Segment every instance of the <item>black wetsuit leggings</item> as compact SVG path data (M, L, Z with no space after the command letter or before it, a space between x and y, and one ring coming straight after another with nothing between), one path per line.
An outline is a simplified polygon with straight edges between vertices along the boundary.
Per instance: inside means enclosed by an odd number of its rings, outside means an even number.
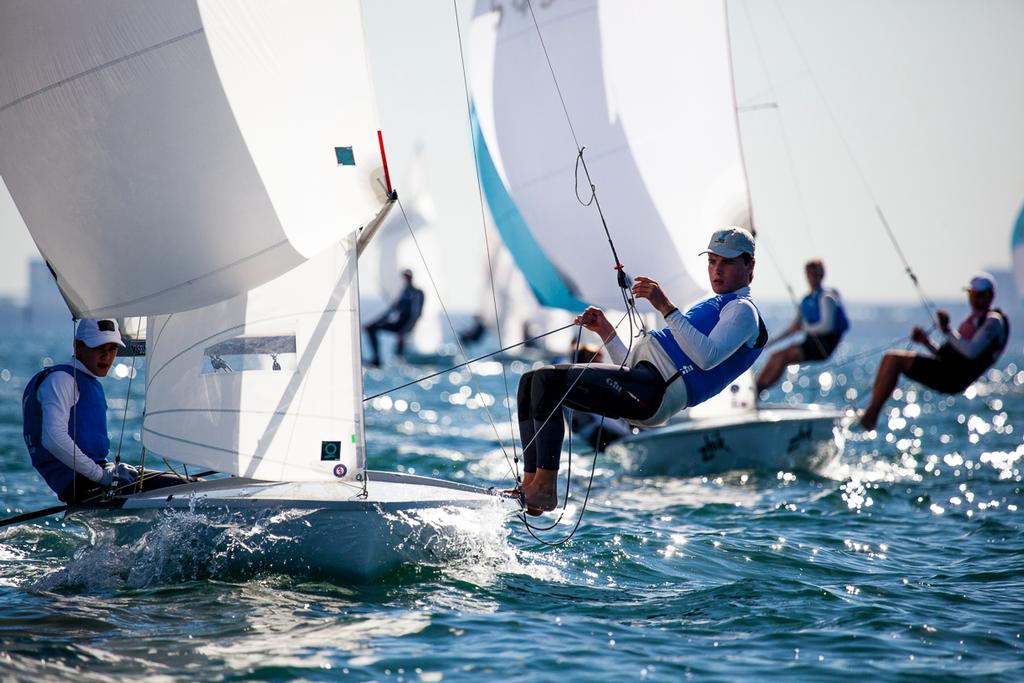
M649 363L640 363L636 367L620 369L618 365L600 364L585 364L547 366L524 374L520 381L517 395L518 419L523 447L524 468L525 472L534 472L538 466L544 469L557 470L564 436L564 423L561 406L599 414L612 418L645 419L653 415L660 405L667 387L659 372Z

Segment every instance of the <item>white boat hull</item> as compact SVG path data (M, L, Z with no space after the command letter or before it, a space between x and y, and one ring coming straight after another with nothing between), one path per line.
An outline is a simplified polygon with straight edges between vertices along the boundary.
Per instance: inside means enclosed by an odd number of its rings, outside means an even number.
M761 472L798 471L821 473L840 455L845 444L841 423L845 416L844 412L816 405L799 406L767 406L720 416L697 418L679 417L662 427L642 431L617 441L609 447L608 453L619 459L628 473L641 476L674 476L689 477L714 475L736 470L748 470Z
M362 488L328 482L262 482L241 478L215 479L128 496L101 507L76 509L70 515L86 524L97 537L122 545L137 543L162 522L188 526L200 537L189 539L189 546L201 545L227 559L240 571L276 572L365 581L407 565L439 564L477 550L481 539L504 538L503 521L520 508L514 500L480 488L411 475L369 471L368 496L362 496Z

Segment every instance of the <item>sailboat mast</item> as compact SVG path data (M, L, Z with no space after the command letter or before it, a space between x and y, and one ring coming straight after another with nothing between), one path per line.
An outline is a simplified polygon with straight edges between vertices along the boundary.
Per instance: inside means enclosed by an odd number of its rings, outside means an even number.
M747 216L752 233L756 236L756 231L750 182L745 155L742 131L739 116L731 42L731 34L729 17L728 0L722 0L722 9L724 17L724 33L726 44L726 61L729 74L729 82L732 95L732 108L735 125L740 164L744 180L744 187L746 196Z

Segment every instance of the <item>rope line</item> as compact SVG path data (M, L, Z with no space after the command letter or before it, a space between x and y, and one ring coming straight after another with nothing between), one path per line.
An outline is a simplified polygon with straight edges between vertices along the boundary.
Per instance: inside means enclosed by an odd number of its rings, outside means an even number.
M837 118L813 72L800 44L779 2L775 0L775 7L797 52L811 82L826 111L827 115L838 135L863 187L875 209L885 230L903 263L907 273L914 285L930 320L938 320L933 312L934 305L924 293L903 252L887 220L862 168L853 152L851 145L843 133Z
M541 334L530 338L518 343L475 357L464 362L449 367L443 370L416 379L367 397L363 398L363 402L371 400L398 390L408 387L449 372L469 365L473 363L534 341L565 330L575 326L575 322L564 326Z
M476 162L478 155L476 137L471 129L470 136L473 152L473 163L480 213L480 217L487 259L491 299L495 318L495 328L499 348L504 346L502 335L501 323L495 289L494 271L487 227L483 193L479 168ZM457 33L467 111L467 119L471 124L472 116L472 107L463 48L463 44L456 0L453 0L453 9ZM502 376L505 393L505 403L507 408L510 426L514 424L511 405L511 397L506 369L504 363L499 362L502 372ZM521 482L518 467L519 459L514 432L511 440L512 446L513 472L517 483Z
M118 445L115 458L115 463L119 463L126 423L126 419L130 397L131 386L135 375L135 368L136 356L133 354L131 369L129 375L128 387L126 393L125 404L123 413Z
M400 209L407 228L426 271L435 295L438 300L447 323L453 334L460 353L465 358L469 358L442 298L440 292L415 233L401 200L396 194L396 201ZM504 456L508 461L508 455L496 423L492 414L485 402L481 401L481 406L494 432ZM471 368L467 368L470 374L470 383L477 394L481 394ZM468 361L462 365L469 366Z
M561 511L556 519L551 525L544 527L537 526L530 522L525 509L521 511L520 516L527 530L534 539L546 546L559 546L571 540L582 521L590 495L596 468L598 452L595 448L594 460L584 500L573 528L561 539L554 541L550 541L540 538L536 532L551 530L560 524L566 511L571 487L572 439L571 421L569 427L569 450L567 463L566 488ZM583 369L565 392L545 419L528 444L523 445L524 452L538 437L540 433L553 416L558 412L560 420L563 405L568 396L593 362L596 354L585 364ZM617 328L628 316L627 312L613 327ZM600 348L603 352L608 342L603 339ZM582 325L577 339L577 350L582 332ZM605 418L602 415L601 429ZM597 437L600 438L600 430Z

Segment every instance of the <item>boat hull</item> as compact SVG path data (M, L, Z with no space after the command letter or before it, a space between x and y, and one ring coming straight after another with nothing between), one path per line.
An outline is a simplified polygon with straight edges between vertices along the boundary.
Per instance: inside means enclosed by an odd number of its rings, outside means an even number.
M262 482L241 478L216 479L153 491L111 501L99 507L79 508L68 514L91 529L95 542L125 545L147 541L147 535L171 525L188 527L188 547L202 549L235 572L274 572L364 582L407 565L439 565L478 550L481 542L504 542L504 520L519 509L516 502L487 490L423 477L370 471L366 497L359 488L327 482Z
M744 470L771 473L782 471L803 471L821 474L840 456L845 444L842 423L846 416L844 412L820 406L767 406L722 416L699 418L678 418L661 427L643 431L624 438L609 446L608 453L619 459L625 471L637 476L674 476L689 477L715 475L737 470Z

